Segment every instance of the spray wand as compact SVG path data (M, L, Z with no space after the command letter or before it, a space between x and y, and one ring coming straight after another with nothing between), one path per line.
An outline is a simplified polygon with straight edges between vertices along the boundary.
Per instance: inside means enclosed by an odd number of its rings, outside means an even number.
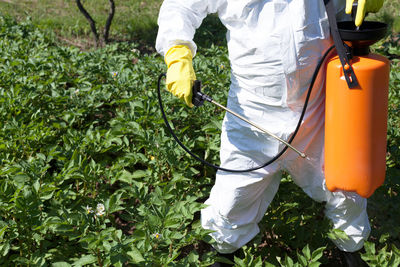
M204 164L219 170L224 171L238 173L249 172L264 168L274 162L282 156L288 148L291 148L303 158L308 159L306 155L295 148L290 144L298 133L306 111L311 94L312 89L318 75L320 69L328 55L334 47L333 45L328 48L320 59L314 71L307 93L304 105L296 128L287 142L266 130L225 107L215 101L209 96L201 92L201 81L195 81L193 88L193 93L192 102L195 106L199 106L203 105L204 101L210 102L214 104L248 123L276 139L285 144L285 147L276 155L263 164L249 169L228 169L211 163L201 158L195 154L189 148L184 145L176 135L169 122L164 110L161 94L161 79L167 75L164 73L160 74L158 78L158 84L157 89L159 104L162 116L168 130L179 145L189 154L196 159Z
M260 130L266 134L274 138L289 147L303 158L306 158L306 154L300 151L284 140L267 130L258 125L253 122L252 122L235 112L222 105L214 100L209 96L201 92L201 81L197 80L194 83L192 90L193 92L192 103L197 107L204 105L204 101L207 101L213 104L226 111L240 119Z

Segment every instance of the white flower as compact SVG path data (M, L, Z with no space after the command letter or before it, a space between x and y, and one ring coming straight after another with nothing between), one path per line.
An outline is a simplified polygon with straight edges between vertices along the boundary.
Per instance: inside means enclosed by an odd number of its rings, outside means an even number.
M100 204L97 204L96 212L96 216L103 216L105 213L105 208L103 204L99 203Z
M162 238L162 234L161 234L157 232L158 233L154 233L152 236L153 238L160 239Z
M115 78L116 78L116 77L118 74L118 72L112 72L112 77Z

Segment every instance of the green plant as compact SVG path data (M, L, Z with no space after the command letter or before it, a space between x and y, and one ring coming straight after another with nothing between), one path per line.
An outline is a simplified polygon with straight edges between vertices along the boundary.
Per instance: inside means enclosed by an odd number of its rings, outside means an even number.
M386 244L384 247L377 251L374 243L368 242L366 242L365 247L366 253L362 255L362 259L366 262L367 262L369 266L395 267L400 265L400 250L394 245L390 248L393 250L388 250L388 246Z
M50 37L28 20L18 23L7 17L0 16L0 266L208 266L216 260L215 252L207 251L204 246L211 241L199 221L199 212L211 188L216 171L195 161L179 148L166 130L158 108L156 88L157 75L165 70L163 59L159 55L141 53L137 44L120 43L109 45L99 50L83 51L73 47L58 46ZM329 231L330 225L323 215L323 204L312 202L286 175L281 183L280 190L260 224L261 233L241 250L242 256L235 258L236 266L316 266L329 263L340 265L340 258L327 236L341 233ZM373 230L364 256L369 263L375 262L375 256L397 262L400 230L398 224L399 182L400 164L399 99L398 89L400 81L398 59L392 60L388 132L388 175L385 183L369 200L369 212ZM224 113L211 105L190 109L164 90L163 95L166 111L178 135L196 154L218 164L220 126ZM229 62L226 48L211 44L206 48L200 49L194 61L197 76L205 86L204 91L220 103L225 103L229 85ZM389 39L376 48L377 52L390 56L396 48ZM387 234L386 238L379 243L381 234ZM372 244L380 248L374 252Z

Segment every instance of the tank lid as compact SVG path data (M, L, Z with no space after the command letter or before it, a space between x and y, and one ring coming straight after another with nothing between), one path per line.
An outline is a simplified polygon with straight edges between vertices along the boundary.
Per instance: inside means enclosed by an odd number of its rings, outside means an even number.
M339 32L341 36L344 41L356 41L361 40L365 41L369 40L375 42L385 37L387 30L387 24L381 22L371 21L364 21L361 26L357 29L353 21L341 21L343 22L338 22L338 26Z
M387 30L387 24L381 22L371 21L364 21L361 26L357 28L354 23L354 21L343 21L338 23L338 29L341 37L347 44L353 48L353 53L356 55L365 55L369 53L369 46L375 43L379 40L385 37Z

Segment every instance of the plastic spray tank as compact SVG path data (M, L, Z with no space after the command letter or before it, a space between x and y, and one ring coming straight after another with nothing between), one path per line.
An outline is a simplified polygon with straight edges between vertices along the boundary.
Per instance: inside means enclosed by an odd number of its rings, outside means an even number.
M377 188L384 183L386 168L387 123L388 101L389 75L390 67L389 60L382 56L370 53L369 46L385 36L387 27L385 23L366 21L357 29L353 21L337 22L339 34L346 45L350 47L349 61L351 66L342 65L338 56L331 58L327 64L326 91L325 140L325 168L326 186L331 191L342 190L355 192L364 197L370 197ZM347 80L353 82L351 76L345 71L352 67L357 81L357 85L350 89Z

